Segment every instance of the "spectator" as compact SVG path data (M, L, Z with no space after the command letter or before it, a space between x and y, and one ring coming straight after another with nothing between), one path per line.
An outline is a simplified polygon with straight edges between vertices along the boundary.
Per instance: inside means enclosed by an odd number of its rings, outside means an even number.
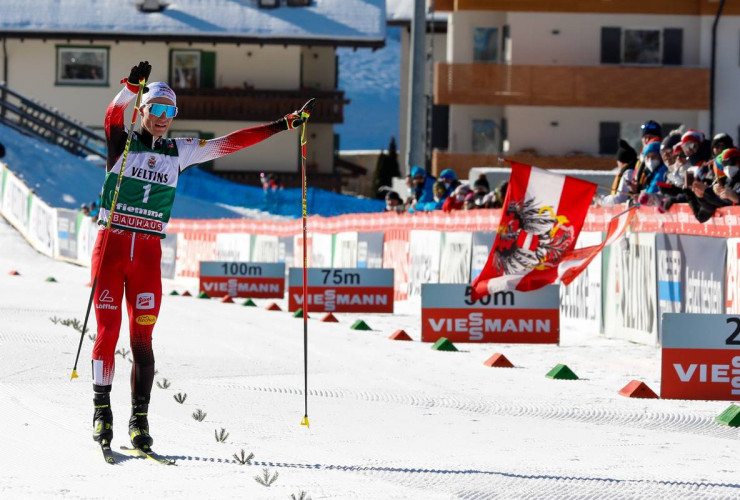
M637 161L637 153L624 139L619 139L616 160L618 170L612 183L611 194L603 197L598 200L598 204L605 206L612 206L627 201L632 190L630 183L634 175L634 171ZM632 170L625 178L625 173Z
M688 170L688 158L683 151L680 141L670 141L675 143L670 154L665 153L664 148L667 140L677 136L670 136L666 137L661 146L661 155L668 168L668 172L664 183L659 183L660 191L663 196L663 199L659 206L659 212L667 212L674 203L686 203L688 199L684 191L686 183L686 174Z
M433 211L442 209L445 200L448 196L447 187L445 183L438 180L433 184L433 192L434 200L430 202L422 203L417 204L415 210L418 211Z
M660 153L661 143L657 141L653 141L645 146L643 150L643 164L646 166L644 171L646 174L644 182L640 184L643 186L643 192L647 194L654 194L659 192L658 182L664 182L668 167L664 164Z
M688 157L690 166L702 167L707 162L711 159L711 143L705 139L703 133L694 129L690 129L681 136L681 146L684 152ZM713 172L708 169L703 169L698 172L698 179L705 179L709 181L713 180Z
M712 159L727 149L733 148L734 144L732 138L728 134L724 133L717 133L713 138L711 144L712 155Z
M459 210L463 208L464 204L465 198L468 194L472 192L471 188L466 184L460 184L453 192L445 201L442 206L442 210L448 212L454 210Z
M504 204L506 193L508 189L508 181L504 180L494 189L494 200L492 208L502 208Z
M90 209L88 205L86 204L82 204L81 206L81 210L84 216L90 216Z
M465 197L463 206L464 210L472 210L476 208L476 194L474 191L470 191Z
M675 163L676 159L674 153L674 147L679 143L681 139L681 135L679 132L673 131L662 140L660 148L660 151L663 162L670 170L672 165Z
M641 129L642 134L641 141L643 149L648 144L654 141L662 141L662 130L661 125L651 119L642 124Z
M740 199L738 195L740 191L740 175L738 175L738 165L740 161L740 152L735 148L731 148L722 152L714 161L718 166L718 176L711 189L707 183L692 177L689 172L687 179L688 190L686 190L688 201L697 220L702 223L712 217L717 208L725 206L736 205Z
M490 192L490 186L485 175L486 174L480 174L476 180L473 185L473 191L480 195L484 195Z
M461 184L457 177L456 173L451 169L444 169L440 174L438 178L439 180L444 182L446 186L447 190L447 196L450 196L455 189Z
M394 191L388 190L385 196L385 200L386 204L385 211L389 212L404 213L404 207L401 199L398 193Z
M265 207L268 212L275 213L278 211L279 199L279 195L278 191L284 189L278 177L274 173L265 174L263 171L260 175L260 179L262 184L264 197Z
M430 202L434 200L433 186L436 179L432 176L428 174L424 168L416 166L413 166L411 170L411 181L414 191L415 202L409 209L411 212L415 210L416 205Z

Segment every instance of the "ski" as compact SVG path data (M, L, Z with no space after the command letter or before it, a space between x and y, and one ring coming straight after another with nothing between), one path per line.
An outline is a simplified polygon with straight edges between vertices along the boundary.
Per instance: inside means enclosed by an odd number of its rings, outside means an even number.
M104 440L104 442L99 444L105 461L109 464L115 464L115 456L108 442Z
M161 456L157 454L150 450L146 451L137 448L133 448L122 446L119 448L126 453L134 457L148 459L154 461L163 465L176 465L176 461Z

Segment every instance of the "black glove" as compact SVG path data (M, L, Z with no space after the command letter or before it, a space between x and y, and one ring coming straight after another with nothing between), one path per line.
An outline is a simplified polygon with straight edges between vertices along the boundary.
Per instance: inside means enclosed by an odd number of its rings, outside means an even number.
M141 79L148 81L151 71L151 65L146 61L141 61L138 65L131 68L130 74L127 80L129 84L134 86L139 85ZM144 93L148 92L148 88L146 86L144 89Z
M315 102L315 98L310 98L304 105L300 110L285 115L284 119L286 123L286 130L292 130L302 125L310 116L314 106Z

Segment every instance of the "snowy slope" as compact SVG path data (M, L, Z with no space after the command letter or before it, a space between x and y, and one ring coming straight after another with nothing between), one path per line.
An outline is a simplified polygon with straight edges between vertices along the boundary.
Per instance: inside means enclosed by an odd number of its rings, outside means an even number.
M562 346L461 345L461 353L437 352L418 342L393 342L385 338L398 327L419 338L418 302L398 304L395 315L364 315L374 332L354 332L348 327L359 315L340 315L338 325L309 320L309 429L298 425L303 414L302 322L287 313L166 295L155 333L158 381L169 380L169 389L154 388L149 417L156 450L179 460L176 468L136 459L122 459L114 467L104 463L91 439L90 340L85 336L79 368L80 379L68 381L80 334L48 320L51 316L82 319L89 294L87 269L49 260L32 251L6 223L0 220L0 399L4 453L0 454L0 497L5 498L168 498L288 498L305 490L312 499L565 498L737 498L740 494L739 430L719 426L712 421L728 403L625 399L615 393L632 378L641 378L657 390L659 378L659 350L565 331ZM113 395L115 447L126 443L124 428L128 415L128 362L119 356ZM568 363L584 380L567 382L545 379L544 374L557 363ZM519 368L490 370L481 363L495 351L504 352ZM269 489L252 479L265 468L280 475ZM255 454L254 465L238 465L231 456L242 449ZM225 443L215 442L214 431L223 428L230 434ZM202 423L190 417L197 408L208 414ZM173 399L175 393L188 393L182 406ZM118 346L129 350L125 328ZM184 286L166 281L165 293ZM8 276L11 269L20 270L22 277ZM51 274L59 283L43 282Z

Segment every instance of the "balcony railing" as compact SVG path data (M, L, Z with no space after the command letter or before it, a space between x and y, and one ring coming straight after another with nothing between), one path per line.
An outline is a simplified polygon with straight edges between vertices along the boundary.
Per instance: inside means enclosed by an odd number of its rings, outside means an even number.
M594 157L582 155L562 156L547 156L521 153L523 154L505 154L507 159L543 168L598 170L612 170L616 165L613 157ZM432 161L432 173L436 176L445 169L453 169L459 178L468 178L469 169L476 167L509 167L500 155L494 155L470 153L453 153L445 151L434 150Z
M709 70L701 68L664 67L517 65L491 64L451 64L441 63L436 65L435 80L435 104L452 105L460 104L501 106L508 105L586 107L693 110L707 110L709 103Z
M183 119L243 121L267 122L277 119L292 111L300 109L307 100L314 97L316 102L311 118L313 123L343 123L343 106L350 102L344 99L344 92L340 91L299 90L293 91L271 90L209 89L175 89L178 97L178 118Z
M598 1L588 0L454 0L454 9L458 11L468 10L493 11L592 13L614 14L618 13L633 14L664 14L668 12L674 15L715 15L717 8L717 0L652 0L647 2L643 0ZM724 15L737 15L739 10L735 2L729 2L723 11ZM443 1L445 5L453 1Z

